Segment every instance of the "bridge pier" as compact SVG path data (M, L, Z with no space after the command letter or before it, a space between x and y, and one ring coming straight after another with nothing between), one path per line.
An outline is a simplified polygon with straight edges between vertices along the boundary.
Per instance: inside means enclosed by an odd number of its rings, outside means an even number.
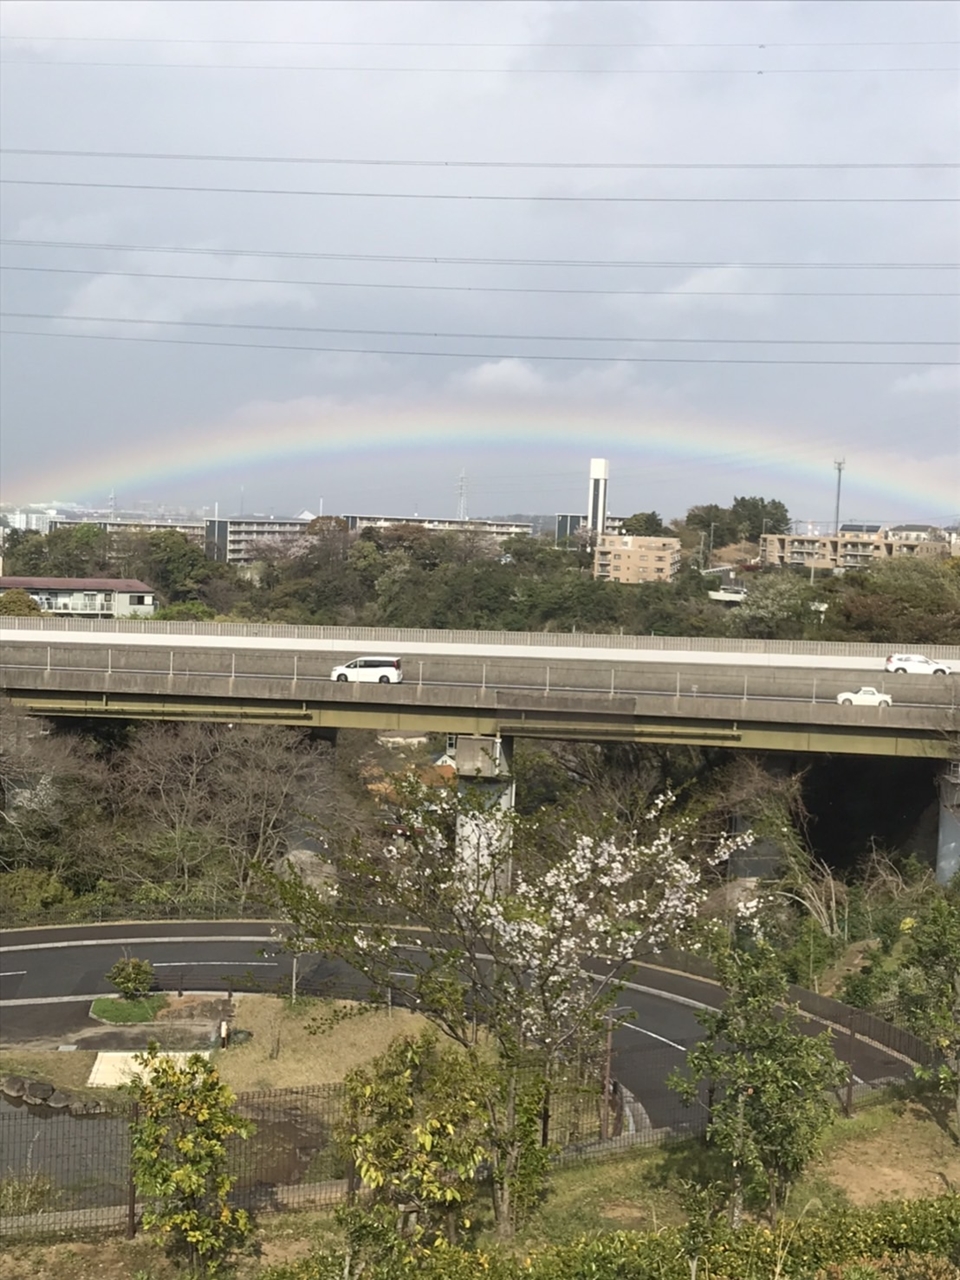
M941 774L938 782L939 790L939 813L936 876L938 883L948 885L960 872L960 762L952 762Z
M462 872L477 893L489 896L508 885L510 876L509 830L505 818L514 807L515 782L512 776L512 738L490 737L475 735L456 735L455 757L461 795L468 788L478 802L476 810L458 817L456 843L457 857Z

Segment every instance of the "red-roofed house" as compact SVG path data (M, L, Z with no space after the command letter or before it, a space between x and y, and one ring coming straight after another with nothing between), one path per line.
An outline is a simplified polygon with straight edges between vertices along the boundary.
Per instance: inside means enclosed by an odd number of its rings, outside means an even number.
M107 618L134 617L151 617L159 606L154 589L138 580L102 578L65 578L5 576L0 578L0 594L15 589L23 590L33 598L44 612L80 617Z

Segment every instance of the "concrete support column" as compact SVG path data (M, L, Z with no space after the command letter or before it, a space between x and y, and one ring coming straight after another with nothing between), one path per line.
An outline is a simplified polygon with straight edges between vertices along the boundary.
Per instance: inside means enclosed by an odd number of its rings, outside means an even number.
M953 762L946 767L939 779L939 813L936 876L937 882L946 886L960 873L960 762Z
M468 788L479 801L477 810L458 819L457 856L463 874L479 893L489 896L496 890L506 888L509 882L509 833L503 818L514 807L515 783L511 773L512 759L512 738L457 735L455 759L461 793Z

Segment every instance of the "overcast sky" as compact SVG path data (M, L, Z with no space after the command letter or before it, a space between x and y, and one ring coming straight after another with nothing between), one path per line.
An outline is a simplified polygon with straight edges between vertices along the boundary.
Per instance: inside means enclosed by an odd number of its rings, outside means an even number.
M191 0L6 0L1 4L3 173L3 497L8 501L156 502L283 513L300 511L455 515L462 472L470 515L584 510L590 456L609 458L611 509L679 515L694 503L754 493L782 499L800 520L832 518L836 459L844 459L843 515L850 519L956 520L960 514L958 166L960 6L935 0L386 0Z

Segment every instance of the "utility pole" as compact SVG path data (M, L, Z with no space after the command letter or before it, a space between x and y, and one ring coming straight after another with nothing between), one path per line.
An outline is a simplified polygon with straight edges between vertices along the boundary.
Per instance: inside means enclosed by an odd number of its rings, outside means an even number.
M845 459L835 460L834 464L837 474L835 509L834 534L838 537L840 530L840 513L841 491L842 473L845 466Z

